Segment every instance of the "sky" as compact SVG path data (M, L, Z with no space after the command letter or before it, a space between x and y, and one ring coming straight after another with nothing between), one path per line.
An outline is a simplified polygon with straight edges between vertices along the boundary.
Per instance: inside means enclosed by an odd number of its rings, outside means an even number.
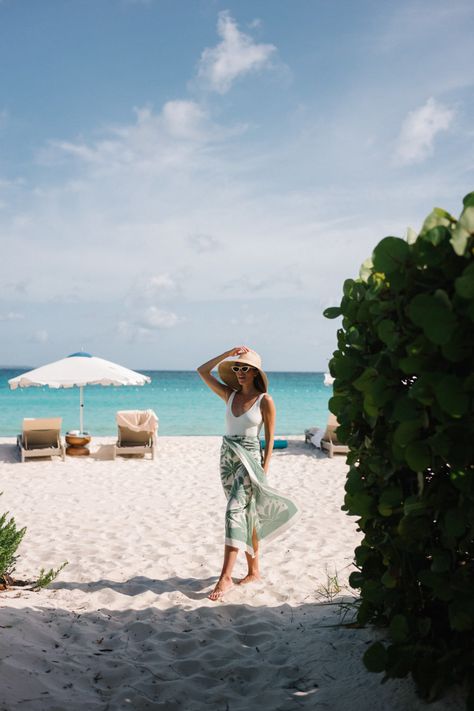
M40 365L81 349L136 369L189 369L241 343L260 352L266 370L324 371L335 347L338 322L325 320L321 311L340 302L344 279L358 276L359 267L385 235L405 236L408 226L417 230L435 205L459 215L463 196L474 189L474 6L471 0L350 1L329 0L0 0L0 365Z

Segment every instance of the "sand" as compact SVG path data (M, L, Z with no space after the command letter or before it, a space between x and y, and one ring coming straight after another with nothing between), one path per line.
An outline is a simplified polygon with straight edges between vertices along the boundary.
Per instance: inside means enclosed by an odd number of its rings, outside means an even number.
M34 579L40 567L56 567L66 560L70 563L50 587L40 591L16 590L0 593L0 711L70 711L131 709L247 711L289 711L303 709L415 711L428 708L417 698L410 680L399 680L380 685L381 675L367 674L360 659L368 644L382 634L372 629L349 629L339 624L352 618L351 591L343 588L351 569L352 552L359 539L354 520L340 511L346 468L343 456L330 459L299 438L290 438L290 448L275 452L270 473L272 484L297 498L303 512L296 525L262 549L262 583L235 589L217 604L207 600L221 566L225 501L218 474L219 437L160 437L157 460L125 459L110 460L110 438L95 439L91 458L18 462L12 439L0 440L0 512L10 510L19 526L27 525L15 576ZM327 585L327 572L337 574L342 590L332 602L322 589ZM432 704L432 711L463 708L462 699L453 694L449 700ZM245 572L243 555L236 565L236 578Z

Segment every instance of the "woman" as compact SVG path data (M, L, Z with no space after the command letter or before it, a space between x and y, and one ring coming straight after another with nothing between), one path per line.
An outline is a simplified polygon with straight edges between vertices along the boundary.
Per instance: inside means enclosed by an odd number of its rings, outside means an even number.
M275 407L268 390L267 376L262 369L260 355L244 346L232 349L210 360L196 369L208 387L226 402L226 434L223 439L220 462L222 483L227 499L225 522L225 541L224 560L220 578L208 598L214 601L219 600L233 585L232 572L239 550L244 550L247 559L248 573L238 584L252 583L260 579L258 552L259 540L272 538L293 523L298 512L296 504L267 485L266 479L273 449L275 421ZM265 430L265 449L261 457L259 435L263 423ZM210 373L217 366L222 383Z

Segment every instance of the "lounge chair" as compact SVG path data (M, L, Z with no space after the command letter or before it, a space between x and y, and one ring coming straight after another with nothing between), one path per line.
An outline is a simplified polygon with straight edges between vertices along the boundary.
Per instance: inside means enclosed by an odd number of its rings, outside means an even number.
M118 429L118 438L114 448L114 459L119 455L143 455L150 453L154 460L158 427L158 418L156 414L153 410L138 411L139 410L129 410L116 412L116 418Z
M27 458L53 456L60 456L64 462L65 458L65 448L61 440L61 432L62 418L26 418L23 420L22 433L17 436L17 445L20 450L21 459L22 463Z
M330 413L325 433L321 439L321 449L326 450L331 458L337 453L347 454L349 450L348 446L340 443L337 437L337 429L339 425L336 416Z

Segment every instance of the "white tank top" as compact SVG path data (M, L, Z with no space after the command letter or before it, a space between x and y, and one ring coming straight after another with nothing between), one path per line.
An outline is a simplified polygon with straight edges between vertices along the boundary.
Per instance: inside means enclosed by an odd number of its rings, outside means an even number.
M236 391L229 396L226 407L226 434L229 436L244 436L251 437L258 436L263 423L263 419L260 407L261 400L265 393L260 394L252 407L241 415L237 417L232 413L232 404Z

